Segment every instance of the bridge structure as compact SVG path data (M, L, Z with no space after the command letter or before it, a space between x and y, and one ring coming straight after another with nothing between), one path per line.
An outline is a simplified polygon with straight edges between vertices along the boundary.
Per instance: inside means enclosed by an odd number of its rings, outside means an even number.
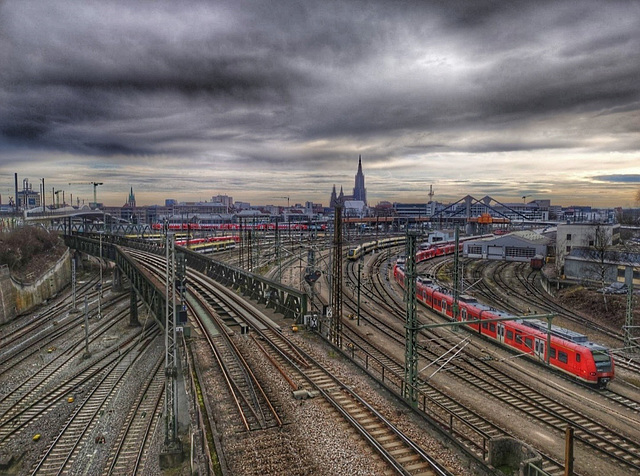
M120 285L123 274L128 278L132 286L132 303L139 296L162 326L165 321L165 296L166 292L164 283L139 266L125 251L125 247L137 249L164 256L165 250L163 243L155 244L139 239L128 239L121 236L105 234L100 241L98 236L64 235L65 242L69 247L96 257L101 255L100 249L102 246L102 257L115 262L114 285ZM176 251L185 254L186 266L204 274L251 300L264 305L287 318L291 318L296 322L301 322L303 317L307 313L308 299L307 294L293 288L189 250L183 247L176 246ZM134 320L137 322L137 312Z
M76 210L67 208L51 211L32 213L28 213L24 219L25 223L38 224L36 223L45 224L51 229L66 235L77 233L87 234L103 232L108 233L114 233L126 235L136 235L153 234L150 224L134 224L98 209L93 210L87 209Z

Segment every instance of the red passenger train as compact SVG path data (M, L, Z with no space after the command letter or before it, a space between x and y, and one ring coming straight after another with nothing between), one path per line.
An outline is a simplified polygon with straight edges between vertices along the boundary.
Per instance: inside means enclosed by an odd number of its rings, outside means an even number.
M273 231L277 228L275 223L245 223L241 225L237 223L214 224L202 223L170 222L167 226L169 230L176 231L201 231L216 230L230 231L250 230ZM326 224L309 225L305 223L289 222L277 223L278 230L306 231L310 229L313 230L326 230ZM158 231L164 230L166 224L162 223L153 223L151 226L152 229Z
M589 341L587 336L555 325L551 327L551 347L547 350L547 323L540 320L524 320L508 313L478 302L474 297L463 295L458 300L459 309L458 320L463 321L513 317L513 321L466 324L470 329L503 345L519 351L525 355L542 363L548 361L550 366L583 382L603 388L614 378L614 363L606 347ZM453 297L451 293L437 285L430 280L418 277L416 284L416 298L427 307L453 320ZM405 275L403 266L396 264L394 268L394 278L403 288L405 284ZM423 256L418 261L428 259ZM452 247L449 253L454 252Z

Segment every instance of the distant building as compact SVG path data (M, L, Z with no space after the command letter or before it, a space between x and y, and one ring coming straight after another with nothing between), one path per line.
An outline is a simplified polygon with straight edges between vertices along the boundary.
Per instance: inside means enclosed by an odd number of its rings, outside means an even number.
M432 215L433 206L432 208L433 201L429 203L394 203L393 206L396 216L403 217L428 217Z
M362 218L367 216L367 208L365 202L360 200L346 200L343 202L344 212L344 217L353 217Z
M32 190L32 185L28 179L23 179L23 189L17 192L16 202L19 209L28 209L37 207L41 206L41 194Z
M547 245L551 243L548 237L529 231L520 231L495 238L465 241L463 245L463 256L466 258L476 258L494 260L517 261L529 261L537 255L544 257L547 255Z
M359 160L357 173L355 177L355 185L353 191L353 200L358 201L362 201L366 207L367 203L366 196L365 180L363 172L362 173L361 155L359 155Z
M134 195L132 187L131 187L129 196L128 197L126 202L123 207L130 208L136 208L136 202L135 195Z
M569 223L557 225L556 250L556 265L558 270L562 270L565 257L570 254L573 248L592 248L597 245L596 241L598 236L607 242L602 245L616 245L620 240L620 229L619 225L612 225L597 223Z
M231 196L225 195L219 195L212 197L212 202L220 203L226 207L228 213L228 210L233 208L233 199Z
M359 157L358 169L355 178L355 185L353 189L353 195L349 196L344 195L343 189L341 185L339 196L336 193L336 187L334 184L330 199L330 207L333 208L339 203L343 204L346 201L360 201L364 203L365 207L367 206L366 197L365 178L362 171L361 154Z
M567 279L572 279L587 283L588 282L600 284L604 281L606 283L621 282L625 282L625 272L627 267L633 268L633 277L634 287L640 284L640 253L631 252L611 249L603 252L592 248L573 248L568 255L564 256L564 262L563 273Z

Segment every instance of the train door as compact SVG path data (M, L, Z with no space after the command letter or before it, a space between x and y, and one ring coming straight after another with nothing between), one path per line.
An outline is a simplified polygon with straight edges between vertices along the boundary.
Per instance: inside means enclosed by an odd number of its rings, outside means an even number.
M504 325L500 323L498 323L497 326L497 340L498 338L499 342L504 343L504 339L505 331Z
M545 353L546 341L542 339L536 337L535 340L534 350L534 354L542 360L544 361L545 359Z

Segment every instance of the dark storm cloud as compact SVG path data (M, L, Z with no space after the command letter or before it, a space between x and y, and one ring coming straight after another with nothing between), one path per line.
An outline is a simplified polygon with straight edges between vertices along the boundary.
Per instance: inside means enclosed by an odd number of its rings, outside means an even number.
M638 126L627 118L639 110L640 44L638 4L631 2L529 2L477 1L429 2L285 1L275 2L233 1L223 2L107 1L94 4L78 1L21 1L0 3L0 138L5 145L92 154L123 162L126 156L172 154L202 163L202 157L231 160L248 167L307 168L340 164L375 140L374 162L406 153L492 153L581 147L584 136L593 137L601 130L582 131L584 118L607 116L606 133L624 128L637 138ZM577 120L565 137L550 137L545 131ZM639 140L627 139L603 147L633 149Z
M640 183L640 174L627 174L623 175L604 175L591 177L595 180L604 182L621 183Z

